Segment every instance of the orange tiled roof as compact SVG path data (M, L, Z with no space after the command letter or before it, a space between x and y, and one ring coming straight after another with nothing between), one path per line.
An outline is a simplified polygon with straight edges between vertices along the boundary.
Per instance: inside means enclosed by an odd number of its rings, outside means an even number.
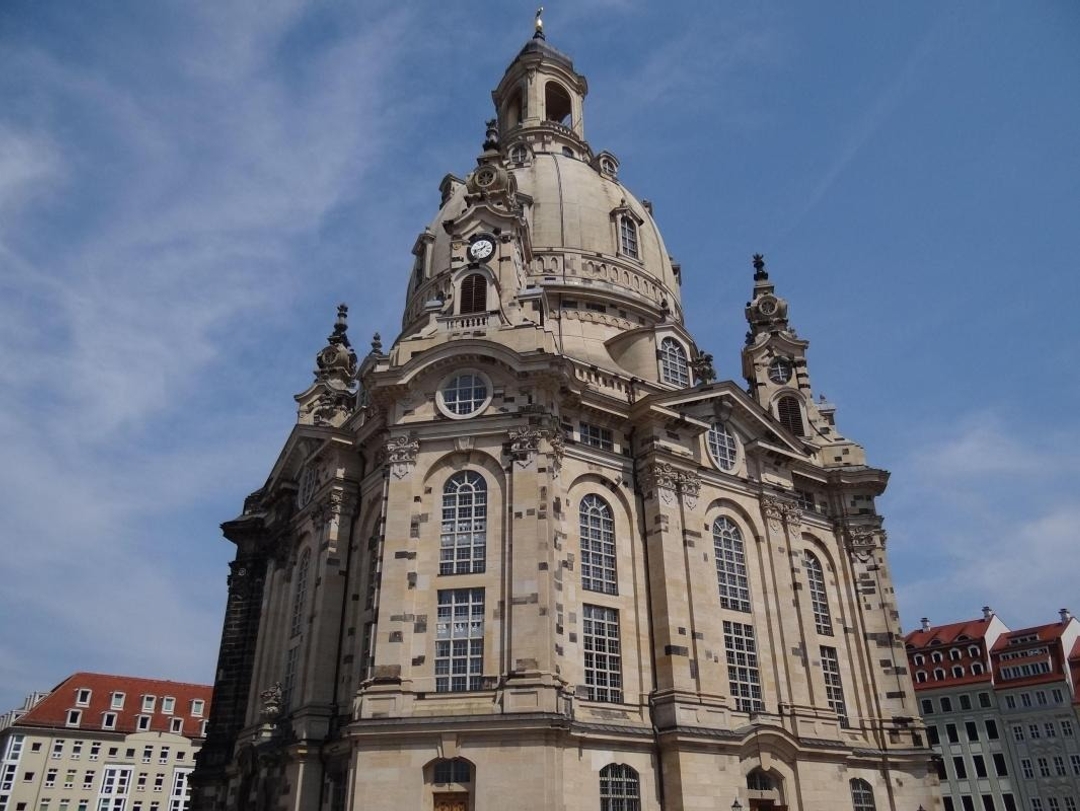
M959 641L960 636L965 636L972 640L977 640L983 638L990 623L989 619L982 618L975 620L969 620L938 626L934 626L925 631L921 629L911 632L904 637L906 645L922 648L929 646L935 640L940 644L949 644Z
M202 737L202 721L208 718L212 691L212 686L134 677L80 672L68 677L17 722L19 726L48 727L102 731L105 713L115 713L115 726L107 730L125 734L140 731L172 732L172 718L183 718L182 734L190 738ZM137 718L140 714L150 716L149 730L137 730ZM155 696L154 712L142 712L144 696ZM78 725L68 725L69 710L79 710L81 714ZM115 693L124 693L123 708L113 708L112 699ZM174 698L172 714L162 712L164 697ZM89 701L79 705L78 700L80 690L90 690ZM192 712L192 703L197 700L203 702L202 712L196 716Z

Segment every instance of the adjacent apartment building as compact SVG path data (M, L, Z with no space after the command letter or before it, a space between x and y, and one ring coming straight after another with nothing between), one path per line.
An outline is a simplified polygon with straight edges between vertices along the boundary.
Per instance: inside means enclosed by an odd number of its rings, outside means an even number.
M186 811L189 802L188 775L194 766L194 757L204 740L212 690L209 686L105 674L75 673L43 697L34 695L24 710L4 716L11 723L0 730L0 811Z
M1012 632L988 607L981 618L933 627L925 618L920 629L905 635L908 658L929 740L941 757L938 762L945 811L1076 811L1080 805L1080 623L1064 608L1057 622Z

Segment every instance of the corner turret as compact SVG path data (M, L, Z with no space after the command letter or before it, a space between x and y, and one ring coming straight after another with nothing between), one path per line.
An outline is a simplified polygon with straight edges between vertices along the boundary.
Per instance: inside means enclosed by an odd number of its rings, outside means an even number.
M754 254L752 263L754 270L753 298L746 304L745 313L749 327L742 355L743 374L747 381L749 394L791 433L819 449L821 460L826 466L864 466L866 462L864 448L840 435L835 426L835 406L822 398L815 403L806 357L809 341L799 338L788 319L788 301L776 294L775 285L770 279L762 254Z

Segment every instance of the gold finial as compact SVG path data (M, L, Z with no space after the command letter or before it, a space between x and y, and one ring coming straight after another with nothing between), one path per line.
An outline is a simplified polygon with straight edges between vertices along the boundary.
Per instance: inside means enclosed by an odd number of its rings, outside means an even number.
M536 11L534 24L535 28L534 38L545 39L542 16L544 9L542 5Z

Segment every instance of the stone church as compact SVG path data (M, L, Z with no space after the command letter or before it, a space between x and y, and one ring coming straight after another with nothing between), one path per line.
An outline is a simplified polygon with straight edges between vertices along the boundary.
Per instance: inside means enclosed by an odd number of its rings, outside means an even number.
M587 84L568 57L547 43L540 24L492 91L495 111L474 170L442 179L440 210L413 244L401 333L389 347L376 338L361 359L351 344L343 305L308 389L297 396L299 418L265 484L222 529L235 546L209 732L192 779L194 808L409 811L687 811L755 809L934 811L938 789L909 677L876 501L889 475L867 464L863 448L839 433L833 406L813 398L804 339L798 337L761 256L754 256L742 382L720 381L684 324L680 267L670 257L650 208L620 183L618 158L588 145L582 123Z

